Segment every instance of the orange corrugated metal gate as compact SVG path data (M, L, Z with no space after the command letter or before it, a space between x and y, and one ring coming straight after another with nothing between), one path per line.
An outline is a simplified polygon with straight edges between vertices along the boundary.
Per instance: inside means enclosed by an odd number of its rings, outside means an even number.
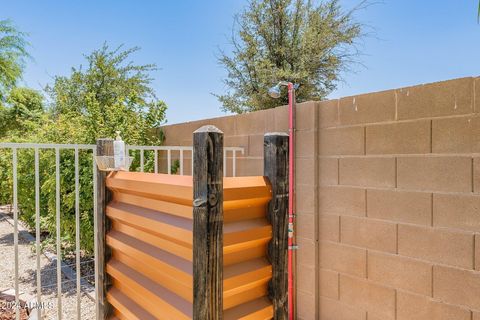
M193 200L192 177L132 172L116 172L107 177L107 186L112 192L112 200L107 207L107 214L113 225L107 236L107 244L112 248L112 257L107 264L107 273L111 276L113 285L106 296L113 307L115 316L120 319L192 319L192 272L192 204ZM272 267L266 258L267 246L272 236L272 227L266 219L266 207L271 198L271 189L265 177L236 177L224 179L224 281L224 319L271 319L273 315L272 302L267 298L268 282L272 276Z
M265 135L265 176L235 177L223 177L223 135L216 127L206 126L194 132L194 169L193 176L118 171L99 177L99 190L97 234L97 249L100 259L97 273L102 283L98 304L102 319L183 319L206 320L237 319L252 320L287 319L286 296L287 212L288 194L287 163L288 136L281 134ZM109 150L107 141L102 139L100 151Z

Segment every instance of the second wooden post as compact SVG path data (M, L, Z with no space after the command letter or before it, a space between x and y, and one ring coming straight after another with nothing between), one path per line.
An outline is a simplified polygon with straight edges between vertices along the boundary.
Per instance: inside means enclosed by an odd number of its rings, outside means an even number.
M194 132L193 137L193 254L193 320L219 320L223 318L223 133L217 128L213 126L204 126Z
M275 320L283 320L288 319L288 201L289 197L288 190L288 142L289 136L284 133L267 133L264 137L264 175L269 178L272 189L272 199L268 206L268 217L273 229L272 239L269 245L269 250L268 254L272 267L272 278L269 288L269 294L270 298L273 302Z

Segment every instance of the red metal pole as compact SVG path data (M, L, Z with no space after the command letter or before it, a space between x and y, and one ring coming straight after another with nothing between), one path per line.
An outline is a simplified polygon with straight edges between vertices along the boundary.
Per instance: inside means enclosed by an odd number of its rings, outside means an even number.
M295 133L295 112L294 108L295 100L294 87L293 83L289 82L288 85L289 113L289 193L288 216L288 259L288 298L289 320L294 320L294 297L293 274L293 261L294 239L294 222L295 218L294 207L294 191L295 177L294 173L295 163L295 159L294 154L295 150L294 145L295 141L294 137Z

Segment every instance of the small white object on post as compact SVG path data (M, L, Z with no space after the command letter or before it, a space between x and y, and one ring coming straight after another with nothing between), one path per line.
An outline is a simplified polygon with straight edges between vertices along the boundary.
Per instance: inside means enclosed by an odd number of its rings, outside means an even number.
M116 140L111 140L113 149L113 153L109 155L96 155L95 160L99 170L102 171L128 171L132 162L133 158L126 154L126 148L125 143L122 139L120 135L120 131L116 131ZM143 165L143 158L142 163Z
M124 171L126 166L125 159L125 144L120 135L120 131L116 131L116 137L113 143L114 149L114 167L116 171Z

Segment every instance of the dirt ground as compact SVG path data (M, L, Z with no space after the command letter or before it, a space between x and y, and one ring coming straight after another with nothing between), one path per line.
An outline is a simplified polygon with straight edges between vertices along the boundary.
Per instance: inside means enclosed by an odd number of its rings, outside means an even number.
M13 226L0 214L0 292L15 288L15 279L13 233ZM23 297L36 298L36 292L37 280L36 273L36 258L34 246L24 240L19 236L19 287ZM56 274L56 263L50 261L42 254L40 263L41 267L41 276L42 294L41 301L43 306L42 311L43 315L42 319L57 319L58 308ZM62 275L62 319L76 319L77 301L75 281L69 280ZM95 304L86 294L82 292L81 299L81 319L95 319ZM0 320L15 319L15 317L11 318L11 311L0 309Z

